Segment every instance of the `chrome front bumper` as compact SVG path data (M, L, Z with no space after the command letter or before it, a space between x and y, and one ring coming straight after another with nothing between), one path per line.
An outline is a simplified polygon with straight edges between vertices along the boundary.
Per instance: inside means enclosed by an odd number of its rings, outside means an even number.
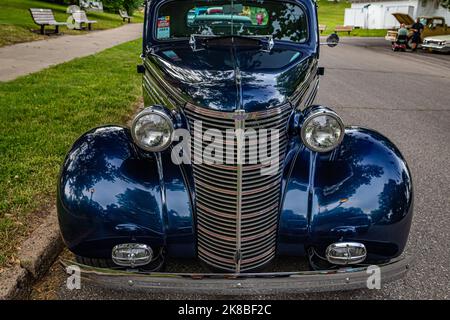
M92 267L65 260L60 261L64 267L76 266L80 268L82 282L87 281L106 288L125 290L136 290L153 292L176 293L191 293L213 295L254 295L284 293L318 292L348 290L367 288L367 282L371 274L367 272L367 267L349 268L343 268L334 270L262 273L246 273L236 274L214 273L203 274L173 273L160 273L156 272L148 273L97 268ZM402 278L410 268L411 258L405 257L393 260L388 263L379 265L381 278L381 286L389 282Z
M428 49L436 51L445 52L450 52L450 46L447 46L430 43L431 44L421 44L420 48L421 47L423 49Z

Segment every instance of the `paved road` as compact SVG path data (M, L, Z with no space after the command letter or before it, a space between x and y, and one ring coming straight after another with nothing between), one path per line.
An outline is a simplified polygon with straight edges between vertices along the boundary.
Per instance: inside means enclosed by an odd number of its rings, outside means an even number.
M391 138L398 146L407 160L412 171L415 188L415 212L407 252L416 256L414 266L406 278L386 285L382 290L362 290L343 292L300 295L286 295L270 296L270 298L293 299L309 299L313 298L326 299L375 299L450 298L450 217L449 213L450 185L450 94L450 55L431 54L422 52L412 53L393 53L383 40L359 39L346 39L336 48L323 47L320 64L326 68L317 102L331 106L343 117L345 123L370 127L381 132ZM162 299L173 298L178 299L209 298L204 296L137 294L110 291L86 284L81 291L71 292L64 288L65 276L59 267L55 266L44 281L37 286L33 298L86 299L124 299ZM252 297L258 299L264 297Z
M87 56L122 43L136 39L141 37L143 25L139 24L127 24L118 28L101 31L95 31L82 35L69 35L51 39L31 42L17 44L0 48L0 81L9 81L21 76L36 72L52 65L59 64L80 57Z

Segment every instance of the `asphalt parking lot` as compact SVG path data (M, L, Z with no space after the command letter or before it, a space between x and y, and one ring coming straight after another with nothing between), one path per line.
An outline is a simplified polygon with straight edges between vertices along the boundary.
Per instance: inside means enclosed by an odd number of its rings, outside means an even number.
M415 259L412 268L404 279L386 285L380 290L363 290L295 295L258 296L247 298L310 299L450 299L450 218L448 208L450 204L450 105L450 55L437 54L425 52L392 52L388 43L381 39L368 39L352 38L343 40L336 48L322 47L320 65L325 67L325 75L321 81L317 103L328 105L341 115L346 124L373 128L389 137L399 148L407 160L412 172L415 191L415 211L407 251ZM45 279L35 287L32 298L61 299L177 299L222 298L224 296L170 295L113 291L88 284L82 285L82 290L66 290L66 276L60 267L55 264Z

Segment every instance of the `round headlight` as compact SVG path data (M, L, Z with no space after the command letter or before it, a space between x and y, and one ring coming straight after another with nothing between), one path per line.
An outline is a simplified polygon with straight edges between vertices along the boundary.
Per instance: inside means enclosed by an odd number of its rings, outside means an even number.
M342 141L345 129L342 121L336 113L328 109L319 109L306 116L301 129L301 137L305 145L310 149L317 152L327 152L332 150L338 146Z
M150 107L145 109L138 114L133 121L131 131L135 143L142 149L153 152L162 151L169 147L172 141L172 136L174 129L172 120L167 114L162 111Z

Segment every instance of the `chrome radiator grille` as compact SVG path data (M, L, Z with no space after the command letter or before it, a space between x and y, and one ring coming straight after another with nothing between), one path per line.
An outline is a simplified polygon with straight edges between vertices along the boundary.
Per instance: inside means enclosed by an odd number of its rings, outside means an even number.
M241 111L233 112L220 112L194 106L188 104L185 110L194 142L194 121L202 121L202 133L209 129L219 129L225 137L225 129L280 129L279 150L280 162L271 175L261 175L260 170L264 165L259 164L237 164L236 161L239 148L234 144L234 164L193 164L196 195L196 209L198 240L198 250L199 258L208 264L222 270L234 272L244 272L265 264L275 256L281 183L282 165L285 156L287 143L286 130L288 119L291 113L291 108L289 104L261 112L245 113ZM248 160L249 149L257 147L246 143L245 150L242 154ZM211 142L202 142L202 150ZM193 147L193 153L198 153L198 148Z

